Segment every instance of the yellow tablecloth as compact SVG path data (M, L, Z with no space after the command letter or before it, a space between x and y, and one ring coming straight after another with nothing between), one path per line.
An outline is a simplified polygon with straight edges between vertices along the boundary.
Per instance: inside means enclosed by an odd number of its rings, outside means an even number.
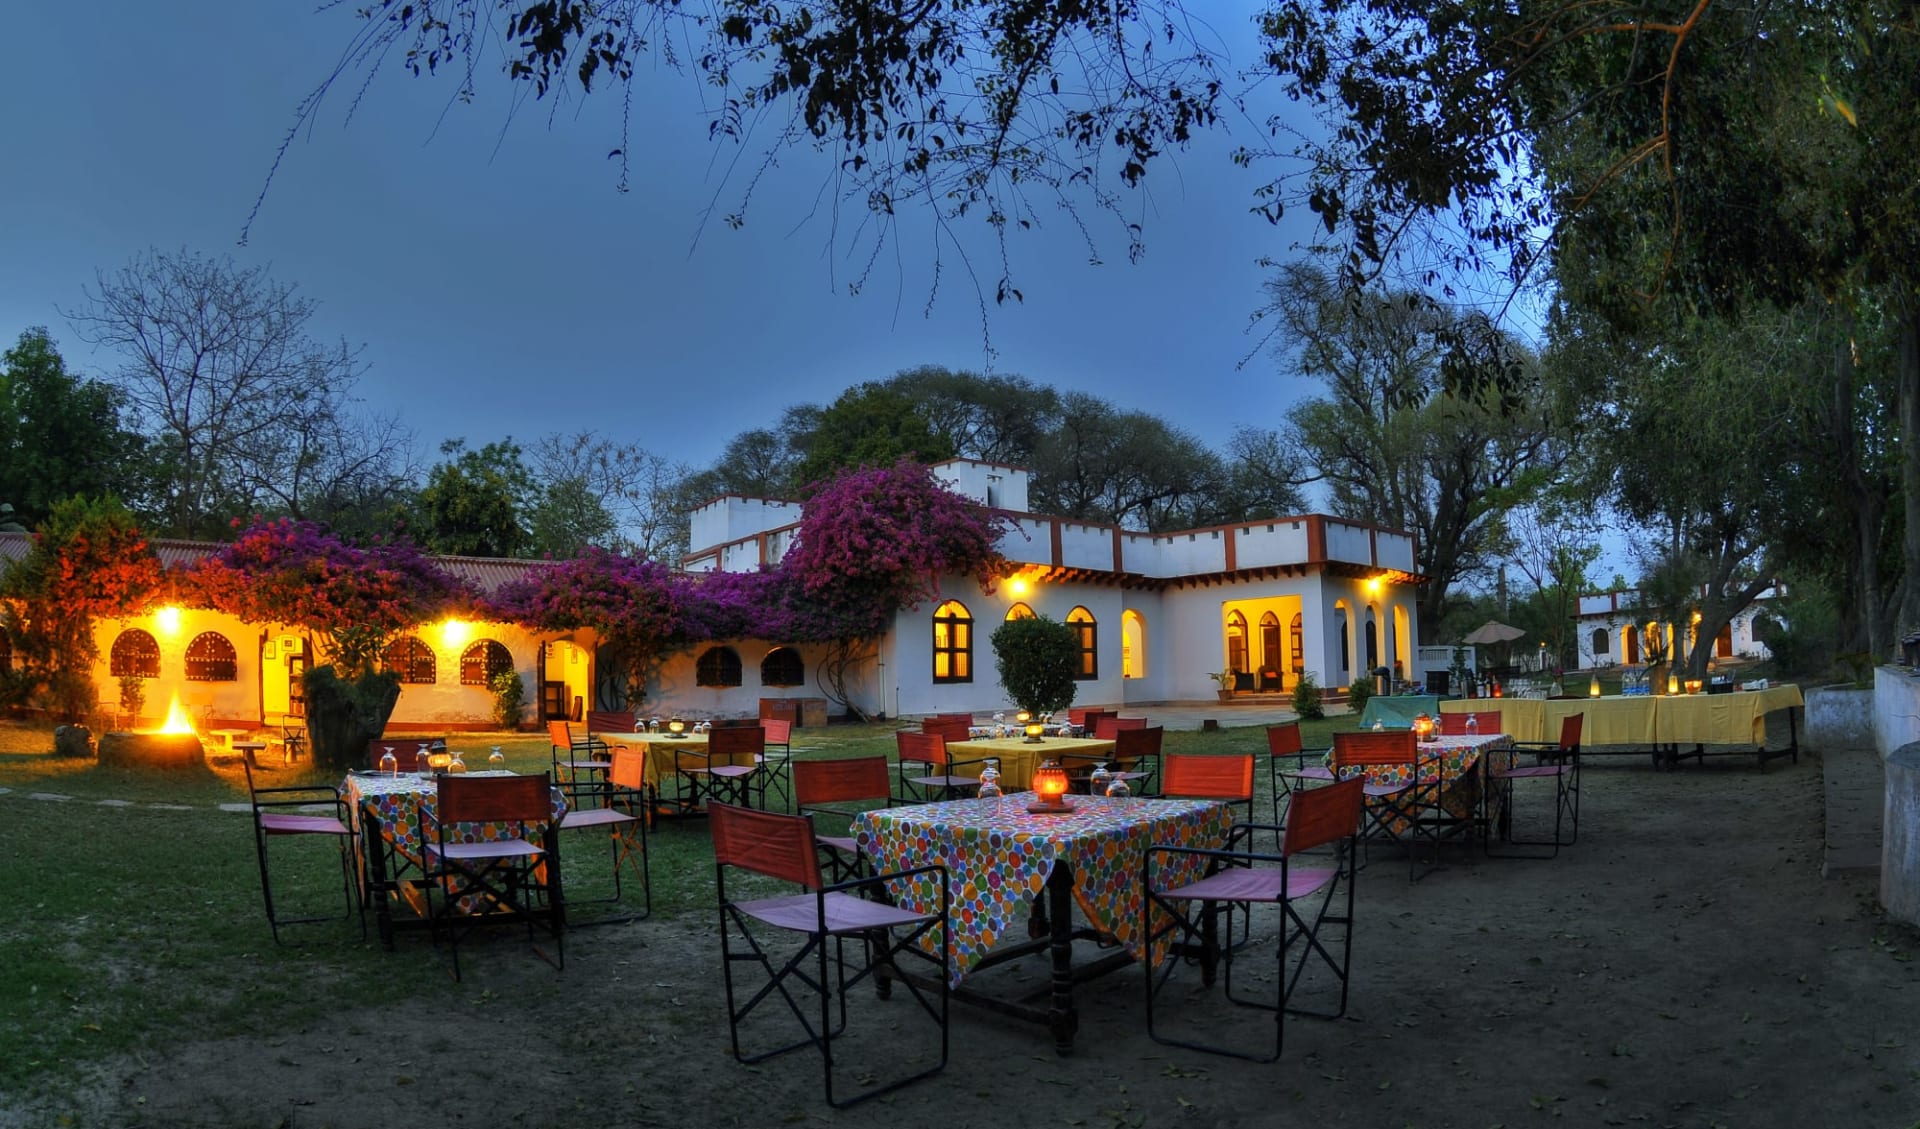
M678 739L666 733L647 732L619 735L611 744L645 748L646 754L646 783L657 787L668 781L682 769L707 768L708 735L690 733ZM730 758L733 763L745 765L752 763L748 756L741 754Z
M1503 731L1522 742L1557 742L1564 717L1584 713L1582 745L1651 747L1656 744L1702 744L1755 745L1764 744L1764 717L1771 711L1804 705L1798 685L1786 685L1758 691L1670 696L1642 695L1553 700L1508 698L1447 700L1440 705L1445 713L1500 711Z
M956 761L990 757L999 759L1003 790L1009 793L1030 789L1033 770L1041 761L1070 753L1080 757L1112 752L1116 746L1113 740L1050 737L1038 744L1027 743L1023 738L985 738L947 744L948 752ZM983 766L977 763L956 766L955 775L978 776Z

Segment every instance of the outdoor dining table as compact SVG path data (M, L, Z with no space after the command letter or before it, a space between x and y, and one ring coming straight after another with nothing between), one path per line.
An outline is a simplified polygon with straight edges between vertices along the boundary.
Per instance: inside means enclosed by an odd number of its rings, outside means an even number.
M437 809L437 778L413 773L389 774L356 770L348 775L341 790L362 845L363 891L373 900L382 945L392 949L394 930L402 924L393 918L393 902L405 899L420 916L404 924L424 927L421 879L403 880L403 872L410 867L420 873L423 862L423 829ZM513 837L519 830L514 824L464 823L457 828L460 842L484 842ZM554 851L558 823L568 808L561 788L552 787L553 820L547 826L547 850ZM500 769L466 773L475 777L518 775Z
M1483 816L1498 822L1500 792L1487 794L1489 811L1481 811L1485 772L1512 768L1515 759L1514 738L1505 732L1473 735L1439 735L1418 745L1418 772L1421 785L1438 785L1438 810L1431 815L1451 829L1472 829ZM1340 772L1343 778L1364 773L1370 784L1392 786L1408 782L1413 770L1403 765L1369 765ZM1382 820L1397 833L1405 831L1408 821L1400 815L1388 815Z
M1030 787L1033 770L1044 760L1057 759L1064 754L1086 757L1113 752L1116 741L1086 738L1048 737L1037 743L1029 743L1023 737L983 738L948 743L947 750L956 761L975 761L985 758L998 759L1003 789L1009 792L1025 790ZM979 763L961 763L954 768L955 775L978 776L985 766Z
M1705 746L1735 746L1739 754L1756 754L1762 766L1773 757L1790 756L1797 762L1797 715L1793 712L1805 706L1799 686L1790 684L1761 690L1677 695L1617 695L1556 699L1515 698L1452 700L1441 703L1442 712L1501 712L1501 728L1519 742L1551 742L1559 739L1562 720L1575 714L1584 715L1581 743L1584 756L1598 746L1650 753L1655 764L1675 764L1684 756L1705 757ZM1780 750L1766 747L1766 715L1777 710L1788 710L1789 744ZM1681 745L1694 745L1693 753L1680 753Z
M1222 848L1234 820L1230 808L1218 801L1075 796L1072 812L1040 814L1029 812L1033 793L1010 793L998 800L967 799L865 812L852 823L859 850L885 872L938 863L949 869L954 998L1050 1027L1057 1053L1070 1054L1078 1021L1073 996L1074 984L1150 956L1142 944L1142 875L1146 849L1153 844ZM1046 987L1021 999L1008 999L970 988L962 982L985 968L1045 951L1051 955L1051 974ZM891 882L890 896L902 907L928 912L940 906L937 877ZM1075 965L1074 941L1096 942L1113 950L1100 958ZM1199 875L1201 859L1187 857L1169 864L1169 879L1182 880ZM1075 928L1071 914L1077 903L1086 925Z
M1361 727L1371 729L1377 722L1385 729L1409 729L1419 714L1435 715L1441 707L1439 695L1373 695L1366 700L1361 719Z

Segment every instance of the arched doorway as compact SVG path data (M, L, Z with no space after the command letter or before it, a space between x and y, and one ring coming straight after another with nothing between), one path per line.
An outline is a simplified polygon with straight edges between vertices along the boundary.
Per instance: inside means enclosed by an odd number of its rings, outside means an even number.
M1147 626L1143 616L1136 609L1124 609L1122 615L1122 677L1128 679L1145 677L1147 670Z

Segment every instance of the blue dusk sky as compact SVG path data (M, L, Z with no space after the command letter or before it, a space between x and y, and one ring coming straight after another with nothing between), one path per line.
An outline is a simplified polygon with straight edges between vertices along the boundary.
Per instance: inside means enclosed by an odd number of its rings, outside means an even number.
M922 364L1014 374L1156 414L1217 446L1241 423L1269 426L1314 385L1282 374L1246 330L1261 297L1260 255L1287 256L1306 215L1275 228L1249 211L1259 174L1231 166L1231 145L1260 139L1245 120L1159 165L1124 205L1146 231L1145 258L1130 264L1114 219L1091 220L1105 264L1094 266L1072 220L1043 211L1044 230L1014 240L1014 269L1025 303L994 307L997 255L977 220L963 223L928 313L935 233L924 210L908 213L862 294L847 295L855 264L817 204L830 159L793 149L763 179L741 231L718 221L739 202L738 179L764 148L709 142L698 82L668 69L648 74L636 90L631 192L617 192L618 96L525 104L509 124L510 100L527 89L481 72L473 105L450 104L456 84L384 69L350 122L351 76L290 147L244 247L237 240L300 101L330 69L358 25L350 4L322 10L285 0L106 1L30 5L11 13L9 66L0 70L0 146L11 166L0 187L0 335L44 323L79 370L100 375L116 361L79 340L60 312L82 304L82 288L146 248L187 248L264 266L321 303L316 332L365 346L364 399L405 419L425 454L451 435L478 442L588 428L702 466L740 429L772 423L792 403L829 401L849 385ZM1236 69L1254 60L1253 4L1203 5ZM959 256L972 255L989 323Z

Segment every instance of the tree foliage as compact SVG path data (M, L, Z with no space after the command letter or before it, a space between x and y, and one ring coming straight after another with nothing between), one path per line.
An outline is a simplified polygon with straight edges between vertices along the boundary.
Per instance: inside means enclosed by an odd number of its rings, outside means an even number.
M1037 615L1007 620L995 629L991 637L1000 685L1019 707L1032 713L1063 710L1072 705L1077 689L1076 675L1080 658L1078 638L1069 625Z
M153 504L157 530L174 536L218 536L233 513L270 511L329 518L399 492L409 437L396 423L360 412L353 394L360 372L358 353L343 341L325 345L310 334L318 304L265 272L183 250L143 252L118 271L99 274L82 307L68 315L84 340L116 351L124 363L113 375L141 426L150 432L156 477Z
M5 631L20 670L6 685L9 698L17 702L37 696L62 719L77 720L92 711L97 700L91 676L99 652L92 627L96 619L138 614L162 585L160 566L130 513L114 499L71 498L54 503L47 518L34 533L32 550L0 577L0 628Z
M447 440L440 448L445 459L432 469L416 500L420 540L434 551L452 555L510 557L523 555L531 541L525 523L535 489L520 447L509 438L469 450L462 439Z
M121 426L119 390L70 372L48 330L37 327L23 331L13 347L0 356L0 498L11 504L18 521L30 527L50 517L55 503L74 496L112 496L135 501L144 493L141 437Z
M363 547L352 545L308 522L280 519L255 523L230 544L193 566L187 581L209 606L255 623L303 627L322 641L323 655L349 681L369 676L391 639L439 616L475 605L472 596L410 542L400 540Z

